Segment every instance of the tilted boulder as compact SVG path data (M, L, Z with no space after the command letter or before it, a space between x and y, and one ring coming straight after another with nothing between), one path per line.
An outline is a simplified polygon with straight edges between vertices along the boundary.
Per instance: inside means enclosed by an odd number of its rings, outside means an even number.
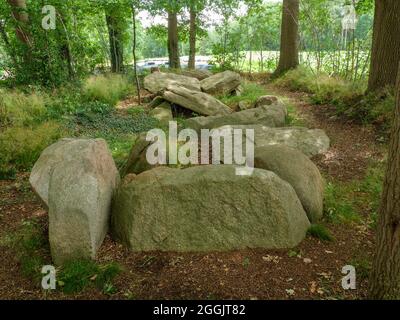
M245 110L227 115L220 116L200 117L190 118L185 122L188 127L199 131L202 129L212 129L227 125L237 125L260 124L270 127L281 127L285 125L286 116L287 112L285 106L281 104L274 104L276 105Z
M301 151L303 153L308 157L312 157L318 154L326 153L330 147L330 139L322 129L309 129L302 127L291 127L273 128L258 124L253 124L249 125L228 125L215 129L223 132L226 134L232 133L236 129L241 129L244 136L246 133L246 129L250 129L254 130L254 140L253 142L255 147L269 146L274 145L283 145L294 148ZM244 144L246 139L242 138ZM223 154L223 150L221 150L221 154Z
M171 108L171 105L167 102L163 102L152 110L150 111L150 115L155 118L162 124L166 125L171 121L173 120L173 116Z
M149 164L146 157L147 148L154 142L146 140L147 133L142 133L136 140L132 148L127 162L125 166L122 171L122 175L124 176L128 174L138 174L151 169L152 169L158 166Z
M43 196L43 200L47 199L49 210L49 240L53 261L57 264L61 264L69 260L94 258L108 230L112 196L119 182L119 174L107 145L103 139L64 139L44 151L32 171L31 182L35 189L40 191ZM36 178L41 175L40 179Z
M216 95L222 95L231 93L240 86L241 82L241 78L239 74L231 71L226 71L224 72L218 73L205 79L201 81L201 89L205 92L209 94Z
M292 185L296 192L310 221L314 224L323 217L323 210L324 181L316 165L307 157L301 152L295 149L282 145L260 147L255 149L255 167L271 171L278 175L282 179Z
M200 82L199 80L195 78L177 74L173 73L169 73L155 72L145 77L144 82L144 88L150 92L155 94L164 90L170 85L180 85L190 90L197 91L201 91Z
M229 114L233 112L233 110L212 96L205 93L196 91L190 90L180 85L170 85L167 89L163 94L163 98L168 101L195 112L199 114L208 116L219 115L224 115Z
M250 248L261 248L274 249L295 247L303 240L310 225L301 203L292 187L275 174L266 170L256 169L251 176L236 176L234 166L211 166L192 167L184 170L162 167L147 171L137 176L127 175L120 187L113 202L112 221L112 232L115 238L134 251L207 251L214 250L219 251Z

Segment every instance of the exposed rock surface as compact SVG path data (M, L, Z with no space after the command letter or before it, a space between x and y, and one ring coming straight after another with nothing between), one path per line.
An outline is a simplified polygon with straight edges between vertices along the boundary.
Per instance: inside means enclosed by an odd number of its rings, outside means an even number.
M245 110L227 115L219 116L201 117L197 117L186 120L186 125L198 131L201 129L212 129L227 125L237 125L260 124L270 127L281 127L285 125L286 114L287 112L285 106L281 104L275 104L275 105Z
M144 82L144 88L154 94L162 91L166 89L170 85L180 85L190 90L197 91L201 91L200 83L198 79L191 77L186 76L172 73L155 72L145 77Z
M231 71L227 71L218 73L201 81L201 89L205 92L209 94L215 95L219 94L223 95L224 94L229 94L239 87L241 83L241 78L239 74Z
M274 249L295 247L303 240L310 225L301 203L292 187L273 173L265 170L255 169L252 176L236 176L234 166L211 166L194 167L182 170L162 167L145 172L137 176L128 175L118 190L113 206L112 221L112 229L115 237L134 251L206 251L215 250L219 251L249 248L263 248Z
M163 94L163 98L168 101L195 112L199 114L208 116L217 115L223 115L228 114L234 112L230 108L212 96L208 94L201 92L190 90L180 85L170 85L167 89Z
M255 149L255 167L271 171L275 173L281 178L293 186L307 214L309 219L312 223L316 223L322 218L323 214L324 181L318 169L314 163L302 153L298 150L281 145L260 147Z
M31 182L35 190L48 205L49 209L49 239L53 261L57 264L61 264L68 260L94 258L108 230L112 196L119 182L119 174L107 145L103 139L63 139L45 150L32 171Z

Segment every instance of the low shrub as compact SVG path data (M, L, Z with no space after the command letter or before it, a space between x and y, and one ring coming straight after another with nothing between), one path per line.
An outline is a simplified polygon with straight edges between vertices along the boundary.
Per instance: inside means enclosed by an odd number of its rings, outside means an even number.
M103 293L107 294L111 294L115 293L115 289L112 283L112 281L122 270L118 264L112 263L101 266L91 260L76 260L65 263L59 271L57 277L58 281L58 285L64 293L69 294L80 292L89 287L94 285L97 289L102 290Z
M133 89L133 84L128 81L128 79L121 75L111 74L107 75L93 76L87 79L83 86L83 96L90 101L99 101L112 106L115 106L118 101L123 98L127 96Z
M237 103L241 101L247 102L250 103L255 103L256 101L259 97L267 94L266 89L261 86L255 83L250 83L252 82L245 81L243 84L243 91L241 95L239 96L224 96L218 97L221 101L229 106L232 106Z
M276 85L295 91L303 91L311 94L311 102L317 105L328 104L335 106L337 115L345 116L363 123L372 123L381 127L385 130L389 129L395 104L395 98L392 89L384 88L381 92L364 95L366 88L366 83L363 81L352 82L348 81L322 73L313 73L311 70L304 67L300 67L287 73L274 81Z
M62 136L62 132L59 125L53 122L47 122L34 128L28 127L11 127L6 129L0 133L0 178L12 178L16 171L29 171L37 160L44 149Z
M15 90L11 91L3 89L0 89L0 127L13 126L26 126L31 125L40 121L46 116L46 104L47 96L39 93L34 93L26 94Z
M325 226L317 224L314 224L308 229L307 234L315 238L319 239L323 241L329 241L329 242L334 240L332 235L331 235L329 231Z

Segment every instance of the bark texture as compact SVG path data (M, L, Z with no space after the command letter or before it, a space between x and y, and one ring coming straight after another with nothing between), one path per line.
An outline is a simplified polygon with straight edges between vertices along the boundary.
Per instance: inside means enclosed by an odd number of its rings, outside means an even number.
M368 91L375 91L386 86L390 86L394 87L396 83L397 73L397 67L400 61L400 0L375 0L375 15L373 37L370 72Z
M178 29L177 14L174 12L168 12L168 44L169 60L169 64L170 68L175 69L179 69L180 67L179 45L178 34Z
M396 88L397 99L389 149L388 164L379 214L376 249L372 273L370 279L370 297L374 299L400 299L400 77L398 77Z
M15 20L16 24L16 33L17 37L21 42L29 47L33 46L32 45L28 30L29 18L29 14L28 16L26 1L24 0L7 0L12 9L12 15Z
M275 72L276 75L279 75L291 69L296 68L299 64L299 42L298 31L299 9L299 0L283 0L282 19L281 34L280 57L278 68Z
M110 50L111 69L113 73L118 73L123 71L123 48L122 33L119 27L120 22L118 18L111 13L106 13L106 20L109 34Z

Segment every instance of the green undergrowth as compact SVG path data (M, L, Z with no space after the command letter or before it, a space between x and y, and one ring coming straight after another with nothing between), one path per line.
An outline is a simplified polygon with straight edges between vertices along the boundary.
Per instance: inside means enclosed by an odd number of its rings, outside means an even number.
M395 105L395 100L393 90L389 89L385 89L378 93L364 94L367 88L365 80L351 81L345 80L338 77L328 75L324 73L315 73L304 67L300 67L286 73L274 82L277 86L294 91L302 91L310 94L311 103L318 105L322 105L327 104L335 107L337 115L353 119L365 124L372 123L387 131L391 124L392 113Z
M41 273L43 266L52 265L49 246L46 219L32 219L23 221L17 230L5 236L0 239L0 246L6 246L15 252L15 256L19 264L22 275L27 278L33 281L36 286L40 287L43 274ZM122 268L115 262L101 265L91 260L74 260L65 263L56 269L56 284L57 290L69 294L78 293L86 289L95 288L105 294L111 295L116 292L116 288L113 283L115 277L122 272Z
M243 88L243 93L239 96L226 95L218 97L222 102L231 107L240 102L243 101L251 104L256 102L256 101L259 97L267 94L266 90L260 85L247 81L246 81L242 84Z
M321 240L324 241L330 242L334 240L333 236L331 234L327 228L323 225L319 224L314 224L308 229L307 233L308 235Z
M327 221L333 223L349 223L367 221L370 227L374 228L376 224L377 212L379 207L385 171L385 167L384 163L376 163L369 168L365 176L362 180L356 180L349 182L328 182L326 187L324 205L325 216Z

